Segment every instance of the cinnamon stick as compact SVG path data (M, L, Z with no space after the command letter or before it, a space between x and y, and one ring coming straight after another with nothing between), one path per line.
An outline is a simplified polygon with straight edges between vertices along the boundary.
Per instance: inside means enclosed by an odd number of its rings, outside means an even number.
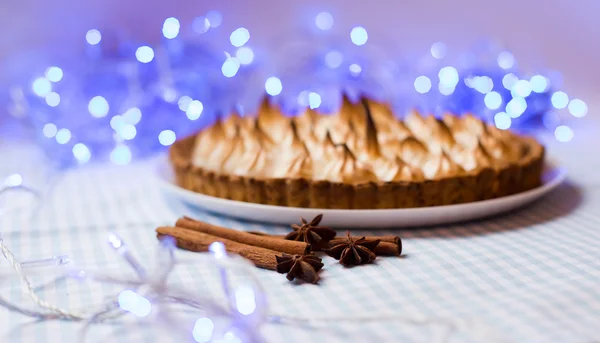
M365 236L365 239L370 240L380 240L380 242L375 248L373 252L377 255L382 256L397 256L401 255L402 251L402 243L400 238L396 236ZM328 243L330 248L338 244L346 242L346 238L335 238ZM352 238L356 240L364 236L353 236Z
M310 245L304 242L285 240L273 237L255 235L247 232L221 227L187 217L182 217L176 223L176 227L178 227L219 237L232 241L285 253L295 255L303 255L309 253L311 249Z
M277 264L276 256L282 256L281 252L264 248L241 243L223 238L196 231L183 228L171 227L160 227L155 230L159 239L163 236L169 236L175 238L177 247L187 250L197 252L207 252L211 243L218 242L222 242L228 252L236 253L249 260L260 268L272 270L276 270Z

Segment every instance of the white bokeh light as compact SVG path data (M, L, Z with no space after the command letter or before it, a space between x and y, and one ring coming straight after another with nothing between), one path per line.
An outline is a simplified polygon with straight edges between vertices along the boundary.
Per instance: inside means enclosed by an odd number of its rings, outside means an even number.
M328 30L332 28L334 21L333 16L328 12L320 12L315 18L315 25L321 30Z
M525 112L527 108L527 104L524 98L515 97L508 102L505 109L507 114L512 118L516 118L520 116Z
M457 71L455 67L450 66L446 66L446 67L441 68L438 74L440 84L445 88L451 88L456 87L459 81L459 76Z
M240 47L244 45L248 42L250 38L250 34L248 30L244 27L240 27L232 32L230 35L230 43L235 47Z
M484 98L484 102L487 108L491 109L492 110L498 109L501 105L502 103L502 99L501 95L497 92L492 91L492 92L487 93Z
M568 142L572 140L574 136L574 131L573 133L572 129L567 126L563 125L559 126L555 129L555 136L558 141L563 142Z
M47 123L49 124L45 124L42 131L45 137L50 138L54 138L58 130L55 124L51 123Z
M60 67L52 66L47 69L45 73L46 79L47 79L52 82L58 82L62 80L63 76L63 71Z
M35 94L41 97L44 97L49 94L52 90L52 85L50 81L44 77L43 77L36 79L32 84L32 89Z
M338 68L342 63L343 61L343 57L342 53L336 50L332 50L327 53L324 58L326 66L332 69Z
M163 36L168 39L172 39L177 37L179 33L180 29L180 23L178 19L174 17L170 17L165 20L163 24L162 31Z
M186 112L186 116L191 120L195 120L199 119L202 113L204 108L203 103L197 100L192 100L194 101L191 101L187 108Z
M447 48L445 44L441 42L436 42L431 46L430 51L432 56L437 59L441 59L445 57L447 50Z
M354 76L358 76L361 72L362 70L361 66L355 63L354 63L350 65L349 68L350 73Z
M206 317L202 317L195 322L192 333L194 340L199 343L206 343L211 341L214 329L214 324L211 319Z
M510 116L503 112L499 112L501 113L497 113L494 117L494 120L495 126L499 129L505 130L510 128L512 121Z
M91 157L91 152L87 146L81 143L78 143L73 146L72 151L73 154L77 161L81 164L85 163L89 161Z
M67 128L62 128L56 133L55 140L60 144L64 144L68 143L71 139L72 136L70 130L66 129Z
M174 131L170 130L164 130L159 133L158 139L160 144L164 146L168 146L172 145L175 141L176 139L176 135Z
M96 45L99 43L100 43L102 37L100 31L99 31L96 29L90 29L86 34L86 40L88 44L92 45Z
M130 163L131 161L132 156L131 151L128 146L122 145L120 145L111 151L110 155L110 159L114 164L119 165L126 165Z
M574 116L578 118L584 117L586 115L588 111L588 107L586 103L579 99L574 99L569 102L568 107L569 112Z
M252 62L254 58L254 53L252 49L248 47L240 47L236 52L236 57L240 64L245 65L252 63Z
M351 40L355 45L360 46L365 45L368 39L368 35L367 31L364 27L360 26L359 26L352 28L352 29L350 34Z
M565 92L559 91L552 93L551 100L552 104L555 108L560 109L566 108L569 102L569 98L568 96Z
M234 58L228 57L223 64L221 68L222 73L225 77L230 78L236 75L239 70L240 66L240 61L236 58Z
M427 76L421 75L416 78L414 82L414 87L417 92L423 94L429 92L432 86L431 81Z
M497 60L499 66L504 69L509 69L513 67L515 61L514 57L510 52L504 51L499 54Z
M52 92L47 95L46 94L45 100L48 106L53 107L55 107L59 105L60 103L60 98L59 94L55 92Z
M539 93L543 93L548 87L548 81L544 76L540 75L535 75L533 76L532 76L529 82L531 86L533 92Z
M274 76L272 76L267 79L265 83L265 89L268 94L272 96L276 96L276 95L280 94L283 88L280 79Z
M313 109L320 107L322 101L321 97L318 93L312 92L311 91L308 95L308 103L310 108Z
M151 62L154 58L154 51L151 47L147 46L141 46L137 48L135 55L137 60L142 63L147 63Z
M88 105L88 109L90 113L93 117L99 118L103 117L107 115L109 111L109 105L107 101L104 97L100 96L95 96L90 100Z

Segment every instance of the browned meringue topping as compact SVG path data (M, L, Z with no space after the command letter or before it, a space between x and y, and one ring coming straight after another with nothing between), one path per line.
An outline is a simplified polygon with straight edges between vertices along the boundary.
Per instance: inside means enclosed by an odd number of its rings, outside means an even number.
M192 164L206 169L226 174L264 178L299 178L349 183L405 181L416 181L449 177L463 174L482 168L497 168L519 161L527 152L527 145L513 133L487 125L473 115L458 116L446 115L440 120L432 116L424 117L416 112L410 113L404 121L398 120L387 104L365 99L358 103L353 103L345 96L341 109L335 114L320 114L310 109L293 118L287 117L267 100L263 101L257 117L233 115L198 133Z

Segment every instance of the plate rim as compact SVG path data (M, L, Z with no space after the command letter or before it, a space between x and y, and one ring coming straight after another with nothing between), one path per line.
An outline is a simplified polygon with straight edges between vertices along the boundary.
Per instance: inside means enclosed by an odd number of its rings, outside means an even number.
M376 209L335 209L313 208L293 207L261 204L221 198L191 191L179 186L172 181L173 177L172 167L164 161L163 163L157 162L154 168L154 176L162 186L168 188L173 192L178 193L188 199L196 198L196 200L211 201L223 206L230 205L240 206L250 210L288 211L290 210L308 213L341 214L346 214L350 213L358 215L363 214L384 214L408 212L427 212L438 209L449 210L455 209L459 211L461 207L488 206L497 203L509 202L518 198L530 196L535 200L535 194L549 192L565 181L567 174L566 168L560 166L547 160L544 165L544 170L542 178L545 179L548 174L553 174L550 178L542 181L542 185L526 191L496 198L488 199L465 203L437 206L406 208ZM204 208L195 201L194 204Z

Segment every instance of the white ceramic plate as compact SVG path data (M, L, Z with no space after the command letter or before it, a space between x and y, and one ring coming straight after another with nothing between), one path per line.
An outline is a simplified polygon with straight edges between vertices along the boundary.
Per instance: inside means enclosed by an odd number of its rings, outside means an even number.
M547 166L543 179L543 183L540 187L526 192L494 199L455 205L401 209L349 210L327 209L312 209L266 205L229 200L196 193L182 188L174 184L172 172L166 163L159 163L157 174L159 182L164 191L182 200L189 205L219 214L246 220L286 225L297 222L300 217L311 218L320 213L324 214L322 225L340 228L393 228L425 226L453 223L487 217L502 213L519 208L540 198L555 188L565 179L566 173L564 169L551 166Z

